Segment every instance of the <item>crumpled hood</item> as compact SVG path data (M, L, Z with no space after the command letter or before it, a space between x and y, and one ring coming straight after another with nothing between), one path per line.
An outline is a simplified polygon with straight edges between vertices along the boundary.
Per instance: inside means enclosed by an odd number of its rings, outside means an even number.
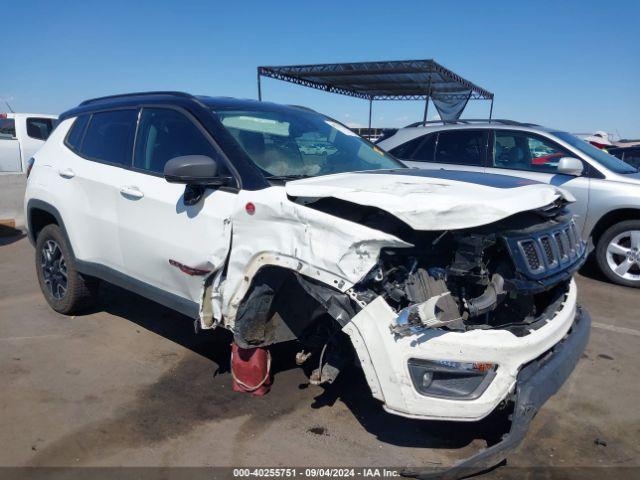
M331 197L358 204L379 208L395 216L416 230L449 230L476 227L494 222L523 211L545 207L563 196L568 201L576 201L572 194L553 186L513 176L446 170L399 169L336 174L292 181L285 184L287 195L294 197L317 198Z

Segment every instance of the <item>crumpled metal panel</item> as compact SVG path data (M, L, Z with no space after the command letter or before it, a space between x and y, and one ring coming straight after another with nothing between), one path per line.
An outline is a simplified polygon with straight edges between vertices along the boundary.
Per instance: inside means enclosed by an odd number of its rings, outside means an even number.
M278 265L328 285L343 293L353 286L376 264L381 249L385 247L408 248L412 245L392 235L327 214L293 202L287 198L285 190L281 187L272 187L258 191L239 191L238 203L240 207L232 218L233 232L225 279L221 283L218 294L215 299L220 304L212 310L221 313L228 328L233 326L238 308L251 285L251 281L260 268L269 265ZM256 207L253 214L247 212L244 207L249 201Z
M379 173L356 172L316 177L288 182L285 187L288 195L295 197L325 198L331 197L362 205L376 207L395 216L417 230L450 230L470 228L495 222L517 213L547 206L562 196L571 202L574 197L554 186L523 181L524 185L514 188L497 188L493 186L442 178Z

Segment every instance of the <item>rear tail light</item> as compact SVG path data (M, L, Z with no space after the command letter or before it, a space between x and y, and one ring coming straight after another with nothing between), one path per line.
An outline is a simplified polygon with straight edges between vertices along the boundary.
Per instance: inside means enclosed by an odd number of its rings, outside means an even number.
M30 174L35 162L35 158L33 157L32 157L28 160L27 164L26 173L27 178L28 178Z

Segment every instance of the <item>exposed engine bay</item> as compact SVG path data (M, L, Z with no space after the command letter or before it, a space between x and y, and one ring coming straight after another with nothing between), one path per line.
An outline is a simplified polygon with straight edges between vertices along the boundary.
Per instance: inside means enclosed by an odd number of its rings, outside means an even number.
M543 312L566 293L568 279L583 263L585 246L561 200L545 208L520 213L498 222L471 229L436 232L423 232L412 230L395 218L383 212L372 210L354 220L396 235L415 246L411 248L382 249L378 264L353 288L356 298L363 303L368 303L378 296L382 296L392 308L398 312L398 323L391 330L397 335L408 335L417 328L438 327L460 331L479 328L510 328L515 332L525 327L532 328ZM326 198L313 207L329 211L340 203L342 215L357 214L363 211L362 206L355 206L349 211L344 203Z
M419 240L413 239L415 247L411 249L383 250L378 264L367 277L354 288L359 298L370 301L380 294L398 313L398 321L391 329L395 335L410 335L420 328L443 328L456 331L479 329L504 328L520 335L535 327L549 308L554 306L566 293L570 276L582 263L584 247L569 216L563 213L541 220L536 213L526 212L515 217L481 228L421 235Z

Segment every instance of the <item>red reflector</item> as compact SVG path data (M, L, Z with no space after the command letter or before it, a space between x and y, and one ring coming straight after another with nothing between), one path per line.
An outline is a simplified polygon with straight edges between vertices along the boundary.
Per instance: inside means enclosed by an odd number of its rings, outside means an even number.
M169 259L169 264L180 269L184 273L191 276L203 276L209 274L211 270L205 270L187 266L173 259Z
M481 372L487 372L493 370L495 364L491 363L477 362L473 364L473 365L475 369Z
M7 113L0 113L0 118L5 119L7 118Z
M252 215L254 214L256 209L254 204L252 202L248 202L245 207L246 212L250 215Z

